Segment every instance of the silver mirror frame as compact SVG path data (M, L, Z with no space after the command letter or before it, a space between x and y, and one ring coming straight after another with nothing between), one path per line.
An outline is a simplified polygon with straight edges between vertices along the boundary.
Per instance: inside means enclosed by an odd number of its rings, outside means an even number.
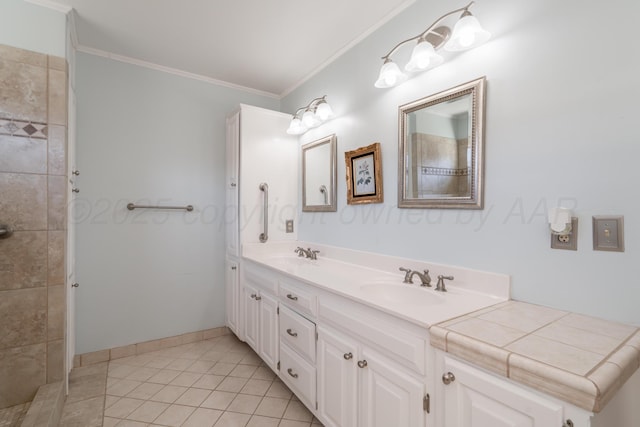
M336 184L337 180L337 170L336 166L337 156L337 139L335 133L302 146L302 212L337 212L337 188ZM330 177L329 190L323 184L319 190L325 194L328 203L323 205L307 205L306 182L306 169L307 169L305 153L309 150L325 144L329 144L330 152L330 160L329 169ZM327 189L330 195L326 196ZM324 187L324 191L321 189Z
M399 106L399 137L398 168L398 208L434 208L457 209L484 209L484 144L486 76L477 79L415 101ZM468 197L455 197L445 196L422 199L405 197L407 185L407 176L405 172L408 167L406 163L407 157L407 141L405 141L408 114L440 103L449 101L468 94L472 94L471 129L471 174L470 193Z

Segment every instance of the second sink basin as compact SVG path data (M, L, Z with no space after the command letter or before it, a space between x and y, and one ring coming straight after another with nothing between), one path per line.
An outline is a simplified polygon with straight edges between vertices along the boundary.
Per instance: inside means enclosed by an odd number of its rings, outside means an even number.
M441 304L445 302L443 295L440 295L431 288L427 288L408 285L407 286L394 284L375 283L371 284L362 285L360 289L362 290L366 298L395 303L399 303L423 306Z

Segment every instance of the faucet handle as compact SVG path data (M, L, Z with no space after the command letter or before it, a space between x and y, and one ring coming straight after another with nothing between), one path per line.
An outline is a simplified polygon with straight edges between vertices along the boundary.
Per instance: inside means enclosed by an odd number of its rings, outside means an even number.
M399 270L405 272L405 276L403 282L404 283L413 283L411 279L412 270L402 267L400 267Z
M299 257L303 257L304 255L304 249L302 247L298 247L293 251L298 254Z
M446 276L440 275L438 276L438 280L435 291L447 292L445 285L444 280L454 280L454 276Z
M315 260L317 260L317 254L321 252L318 250L310 250L310 259Z
M425 270L423 270L423 275L421 278L422 283L421 286L431 287L431 278L429 274L429 270L427 269Z

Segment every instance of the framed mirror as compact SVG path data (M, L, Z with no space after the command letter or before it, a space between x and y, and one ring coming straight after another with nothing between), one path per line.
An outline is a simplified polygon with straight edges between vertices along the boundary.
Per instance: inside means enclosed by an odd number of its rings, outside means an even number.
M302 146L302 200L303 198L302 210L306 212L333 212L337 211L336 182L336 173L337 140L335 134L333 134Z
M399 107L398 208L438 208L483 209L483 192L484 158L483 160L485 94L486 78L483 77Z

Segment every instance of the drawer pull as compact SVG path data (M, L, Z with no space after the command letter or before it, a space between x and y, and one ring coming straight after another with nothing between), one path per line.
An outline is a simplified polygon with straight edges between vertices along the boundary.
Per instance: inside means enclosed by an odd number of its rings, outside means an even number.
M353 357L353 355L350 351L349 353L345 353L343 356L345 360L351 360Z
M251 294L251 298L257 300L255 301L259 301L261 300L261 296L259 296L256 294Z
M249 296L253 299L256 299L257 295L256 294L252 294Z
M294 378L298 378L298 374L293 372L292 368L288 368L287 371L287 372L290 376Z
M293 332L292 329L287 329L286 331L289 335L293 337L297 337L298 335L298 333L297 332Z
M365 368L368 364L366 360L361 360L363 361L358 361L357 363L359 368Z
M297 301L298 299L298 297L291 294L286 294L287 298L293 300L293 301Z
M455 376L453 373L449 372L448 372L444 374L443 373L442 380L445 385L449 385L451 383L455 381Z

